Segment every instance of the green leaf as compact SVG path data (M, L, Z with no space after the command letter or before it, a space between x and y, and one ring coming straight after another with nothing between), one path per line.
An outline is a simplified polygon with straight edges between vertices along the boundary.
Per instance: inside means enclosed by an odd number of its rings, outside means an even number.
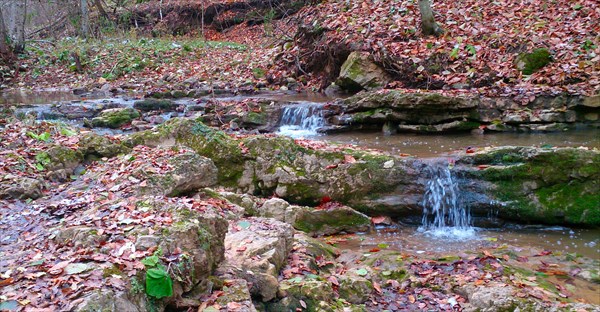
M35 166L38 171L42 171L44 170L44 166L42 164L38 163L36 163Z
M159 258L155 255L144 258L144 259L140 261L147 267L156 267L159 262Z
M52 135L48 132L46 132L42 133L42 134L38 136L38 139L42 141L47 142L50 140L51 136Z
M146 273L146 293L150 296L154 297L158 299L165 297L169 297L173 295L172 282L171 278L165 270L160 268L150 268Z
M360 269L359 269L355 272L360 276L365 276L369 273L368 272L366 269L362 268Z
M383 249L385 249L389 247L389 245L385 243L380 243L376 246L378 246L378 248Z
M247 221L240 221L239 223L238 221L238 226L243 229L246 229L250 227L251 225L251 223Z

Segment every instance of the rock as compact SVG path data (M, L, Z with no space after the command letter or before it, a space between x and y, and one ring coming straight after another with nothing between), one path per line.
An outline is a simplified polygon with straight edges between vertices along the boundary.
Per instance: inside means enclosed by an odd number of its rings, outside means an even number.
M354 91L358 91L362 89L369 90L375 90L383 88L388 83L392 80L389 74L381 67L374 63L372 59L368 53L360 52L352 52L342 66L336 84L345 90Z
M37 161L48 171L47 175L50 180L55 181L66 181L83 160L83 154L66 147L56 145L50 148L46 152L42 152L35 156Z
M531 75L536 71L540 69L552 61L552 57L548 49L540 48L536 49L529 53L522 53L517 57L515 62L516 68L526 75Z
M458 291L461 293L468 299L469 304L479 311L487 311L485 312L500 311L510 309L511 311L516 308L519 307L522 302L517 299L513 294L514 289L508 286L490 285L483 287L468 285L469 286L464 286Z
M115 129L120 127L125 124L130 123L134 119L139 117L140 115L138 111L132 108L115 108L113 109L108 109L101 112L99 116L92 119L91 123L93 127L106 127Z
M174 111L177 106L172 100L148 98L143 100L135 102L133 107L138 110L143 112L156 111Z
M113 157L122 154L128 153L130 149L118 143L114 143L106 137L93 133L89 133L82 136L79 141L79 151L85 156L89 156L91 155L101 157Z
M597 191L600 187L600 151L581 148L553 148L504 147L486 149L471 155L466 155L457 161L458 164L465 163L474 166L466 168L456 167L458 171L464 170L473 182L464 182L464 185L479 186L471 192L486 195L477 200L481 205L498 210L500 217L525 222L539 222L547 224L594 226L600 226L600 195ZM483 169L475 167L481 165L490 166ZM497 204L490 207L489 202Z
M256 218L248 218L231 224L232 229L227 235L225 241L226 255L226 264L218 270L224 275L231 272L253 284L250 291L253 295L260 296L264 302L275 298L278 284L277 277L279 272L292 248L294 231L290 225L272 219ZM241 228L234 232L235 228Z
M342 298L353 304L359 304L363 303L368 300L369 296L373 289L373 284L364 277L348 275L344 275L339 277L338 276L339 287L338 292L341 298Z
M80 247L87 248L95 248L99 246L102 242L106 242L108 235L99 235L97 229L89 227L83 226L74 226L66 228L62 227L57 229L54 233L55 236L53 240L58 243L62 245L66 245L71 242L76 248Z
M156 246L159 244L159 237L152 235L143 235L138 237L135 244L136 250L140 250L144 251Z
M152 307L147 307L146 304L145 296L131 296L125 291L121 291L109 289L103 289L88 293L79 299L71 302L71 307L67 310L78 312L114 311L143 312L147 311Z
M25 177L15 177L10 181L4 181L0 182L0 198L11 198L23 200L30 199L36 199L42 197L44 188L44 184L39 180L31 178Z
M270 311L295 311L296 309L303 308L299 300L302 300L306 306L312 307L317 311L332 311L330 303L334 297L332 285L325 281L311 280L304 280L298 281L291 279L293 280L283 280L280 285L279 290L280 293L285 294L285 299L269 304ZM319 307L330 308L320 310Z
M582 105L582 106L586 107L595 108L600 108L600 95L596 94L598 95L589 96L584 98Z
M308 233L313 236L330 235L344 232L348 233L363 232L369 231L371 227L371 222L369 217L346 206L340 206L327 209L307 209L299 212L294 223L294 228Z
M201 188L214 185L217 181L217 168L211 160L193 153L185 153L166 160L172 166L172 170L160 173L144 172L143 167L136 172L131 174L141 180L143 179L147 182L147 186L140 186L140 192L154 195L161 194L172 197L197 191Z
M291 205L288 202L282 199L278 198L271 198L263 203L263 204L259 209L259 215L263 217L273 218L279 221L285 222L286 209Z
M248 283L242 279L235 279L233 280L225 280L224 283L228 286L223 289L223 295L218 297L216 303L230 310L234 311L255 312L256 309L252 302L252 299L250 295Z

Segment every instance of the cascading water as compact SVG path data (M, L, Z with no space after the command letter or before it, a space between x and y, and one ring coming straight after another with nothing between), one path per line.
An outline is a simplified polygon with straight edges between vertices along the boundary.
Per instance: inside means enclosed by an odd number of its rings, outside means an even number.
M470 211L460 202L460 192L459 185L456 180L452 175L451 164L444 162L437 162L427 166L428 180L425 189L424 197L422 202L423 212L422 224L418 231L437 237L452 239L463 239L473 237L475 233L474 229L471 225L471 220Z
M292 137L311 136L319 135L318 134L317 130L325 125L325 121L322 110L323 106L322 104L312 103L303 103L301 104L291 105L284 107L280 124L279 132L280 134Z

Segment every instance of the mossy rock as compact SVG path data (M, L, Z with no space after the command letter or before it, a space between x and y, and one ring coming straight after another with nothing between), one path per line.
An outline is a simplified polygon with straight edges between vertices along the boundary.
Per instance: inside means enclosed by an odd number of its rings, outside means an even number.
M540 222L548 224L565 224L596 227L600 225L600 172L600 152L590 150L571 148L549 149L521 148L505 148L493 150L474 156L475 164L483 164L486 160L490 164L498 164L477 172L474 174L496 185L492 196L504 203L504 207L499 211L505 217L525 222Z
M140 117L139 112L133 108L117 108L113 109L108 109L103 111L99 116L92 119L91 123L93 127L105 127L115 129L119 128L124 125L131 122L134 119Z
M293 225L297 229L306 232L314 236L336 234L342 232L352 233L359 232L365 232L370 230L371 224L370 218L363 214L347 206L342 206L324 210L316 209L309 209L300 211Z
M526 75L530 75L542 68L548 64L552 61L552 56L549 50L545 48L536 49L529 53L523 53L518 56L516 62L517 67L522 73Z
M94 133L90 133L85 135L80 139L79 144L79 150L83 155L87 156L89 155L103 157L113 157L122 154L128 153L131 150L122 144L114 143L106 137Z
M174 110L178 106L174 102L164 99L160 99L148 98L134 103L134 108L138 110L143 112L154 111L170 111Z

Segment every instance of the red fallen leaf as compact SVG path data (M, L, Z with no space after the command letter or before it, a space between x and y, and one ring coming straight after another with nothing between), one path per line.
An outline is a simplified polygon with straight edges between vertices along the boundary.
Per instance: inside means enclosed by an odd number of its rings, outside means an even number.
M236 302L228 302L226 306L228 310L229 309L239 309L243 306L240 303Z
M388 280L387 279L386 284L390 284L393 288L400 288L401 285L400 284L397 280Z
M356 163L356 159L353 156L349 155L344 155L344 163L346 163L351 164Z
M487 257L493 257L493 255L487 250L483 250L483 254Z
M476 167L480 170L486 169L487 168L491 166L488 165L479 165Z
M422 302L418 304L418 305L420 309L424 309L427 305L428 304Z
M376 291L381 294L382 292L381 286L376 282L373 282L373 286Z
M324 168L326 169L333 169L338 167L338 165L336 164L331 164L333 165L329 165Z
M547 250L543 250L545 251L542 251L536 255L534 256L544 256L552 254L552 251Z
M510 257L509 256L505 254L504 256L503 254L503 258L505 261L509 261L510 259Z
M14 283L14 279L11 277L8 278L0 281L0 287L3 287L11 284Z
M402 153L400 153L399 156L404 157L412 156L410 154Z
M528 262L528 258L524 256L519 256L518 258L517 256L517 261L522 262Z
M408 298L409 302L411 303L415 303L416 300L414 296L413 295L409 295Z
M242 246L240 247L239 247L235 250L238 252L243 252L247 250L247 246Z
M380 249L376 247L371 249L370 248L369 252L379 252L380 250Z
M331 197L327 196L324 196L321 198L320 205L323 205L330 202L332 200Z
M470 147L466 149L466 153L469 154L475 153L475 149L474 149Z

